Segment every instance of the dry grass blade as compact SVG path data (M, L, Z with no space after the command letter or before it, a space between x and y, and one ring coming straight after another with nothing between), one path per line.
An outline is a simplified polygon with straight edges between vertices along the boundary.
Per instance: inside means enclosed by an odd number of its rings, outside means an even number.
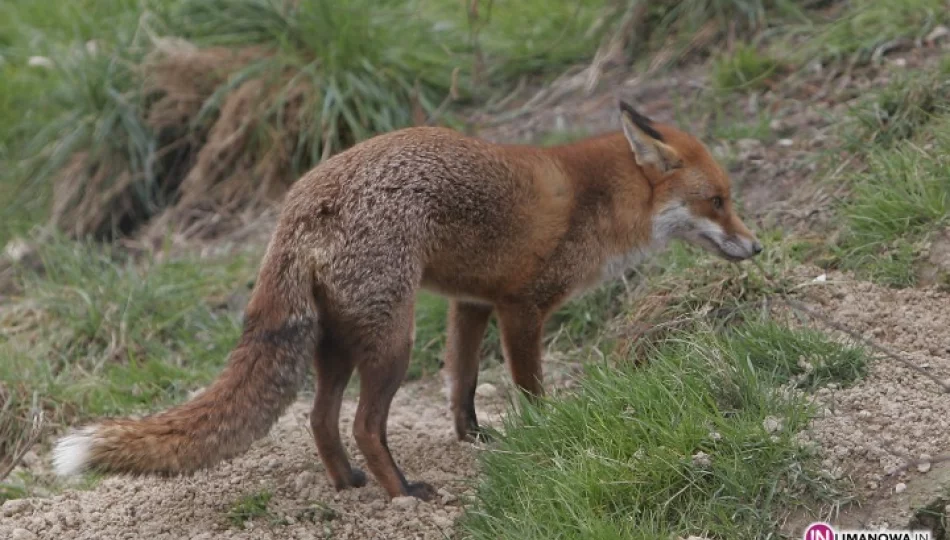
M37 393L33 391L32 398L32 404L27 412L17 406L17 397L11 395L13 391L0 386L0 427L3 431L4 440L0 447L0 482L3 482L20 463L23 458L42 437L46 424ZM28 418L21 418L24 413L29 415Z

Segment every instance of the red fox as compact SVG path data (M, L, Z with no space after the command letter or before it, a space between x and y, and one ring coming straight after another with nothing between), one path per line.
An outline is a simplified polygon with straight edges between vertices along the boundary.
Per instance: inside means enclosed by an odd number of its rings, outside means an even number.
M91 468L104 472L163 475L188 473L244 452L257 439L263 437L293 399L311 361L317 385L311 420L317 451L335 489L364 486L367 475L350 464L338 427L342 396L354 370L360 374L360 394L352 433L371 473L390 497L411 495L426 500L435 493L429 484L407 482L388 449L386 425L391 402L406 373L414 340L414 303L416 290L425 288L450 298L445 368L450 384L450 403L458 439L471 440L480 433L474 407L479 347L492 313L498 317L505 359L515 384L532 400L542 396L542 328L547 318L566 300L621 272L677 238L737 262L758 254L763 247L732 209L729 178L699 140L669 125L655 123L620 100L621 131L555 147L494 144L444 128L414 127L376 136L326 160L304 175L288 192L245 313L243 333L218 380L189 402L142 419L106 419L68 434L55 444L54 468L63 476Z

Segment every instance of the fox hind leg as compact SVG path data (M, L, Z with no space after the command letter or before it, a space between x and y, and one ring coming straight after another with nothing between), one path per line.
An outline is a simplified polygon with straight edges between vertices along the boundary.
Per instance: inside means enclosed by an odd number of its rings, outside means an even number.
M354 436L371 472L391 498L408 495L429 501L436 493L429 484L408 482L394 460L389 449L386 433L388 414L391 403L408 369L412 346L413 302L407 302L405 306L393 311L394 316L386 328L378 328L373 332L374 336L365 340L360 352L365 356L359 360L357 368L360 375L360 396L354 424Z
M361 487L366 484L366 474L359 469L351 467L347 454L342 444L339 427L340 408L346 386L354 370L353 358L349 351L328 339L324 339L321 343L314 361L316 384L316 395L310 421L319 456L323 463L328 476L335 489L339 490L349 487Z
M538 308L531 306L507 306L499 308L499 323L505 357L514 382L529 400L536 400L544 395L542 368L542 336L545 317Z
M445 358L445 369L447 374L450 394L450 402L455 424L456 433L459 440L488 439L479 427L475 411L474 400L478 376L480 347L494 306L452 300L449 307L447 340Z

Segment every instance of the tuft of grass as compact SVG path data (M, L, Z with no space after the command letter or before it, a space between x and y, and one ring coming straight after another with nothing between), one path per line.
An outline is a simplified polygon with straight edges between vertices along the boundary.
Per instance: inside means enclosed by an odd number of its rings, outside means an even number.
M859 150L871 144L886 148L901 140L911 139L918 132L933 118L950 110L950 67L933 72L898 78L882 90L871 95L849 111L849 116L853 123L847 126L848 130L846 137L852 150Z
M529 0L517 2L497 2L490 0L463 3L464 9L458 9L458 2L422 2L420 9L431 14L429 18L437 21L436 26L449 34L467 37L466 50L473 54L467 68L478 93L491 95L500 86L508 86L524 77L558 74L575 63L585 61L592 57L603 39L614 27L622 3L605 0L573 0L565 2L548 2L541 0Z
M298 511L297 515L297 519L304 520L314 523L324 523L332 521L339 517L339 512L323 502L317 501L310 504L306 507Z
M811 35L803 50L807 57L817 56L827 59L848 59L854 63L869 62L880 48L895 45L901 38L909 42L924 37L938 25L950 23L950 15L943 0L853 0L844 4L834 19L810 30Z
M769 78L779 72L781 65L779 61L750 44L741 44L730 54L717 57L713 64L711 77L714 88L719 92L752 91L769 87Z
M144 3L140 0L114 0L69 2L46 5L26 0L10 0L0 4L0 165L0 246L13 234L22 234L32 225L49 217L53 176L34 177L41 170L50 171L47 161L56 145L70 146L76 143L67 137L94 124L100 109L89 109L89 90L105 93L115 87L102 80L95 81L94 67L82 68L76 66L77 57L92 55L91 51L107 54L117 44L122 48L131 42ZM30 65L32 58L44 59L53 66ZM63 92L75 94L64 102ZM67 120L71 114L75 124ZM99 133L107 139L109 134Z
M823 333L807 327L794 329L770 320L751 324L741 325L721 338L720 346L725 353L735 358L744 359L756 370L767 372L776 383L782 385L793 383L795 387L805 390L812 390L834 382L840 387L848 387L860 380L867 374L868 356L864 350L832 341Z
M846 232L837 250L842 265L879 282L895 286L912 286L917 280L916 258L928 234L950 221L950 157L950 116L945 115L928 129L929 134L920 138L931 141L922 146L910 141L903 142L889 149L871 153L868 157L868 168L853 177L853 190L850 200L843 206L843 214L846 220Z
M230 506L226 513L226 517L231 525L243 530L246 522L256 519L263 518L268 518L273 519L274 515L268 508L269 503L273 495L270 491L265 490L242 496Z
M416 329L414 348L411 361L407 375L407 379L412 380L437 373L442 364L446 337L448 302L444 297L421 290L417 296L415 317Z
M23 173L30 180L20 191L27 200L55 181L58 185L52 211L54 222L76 237L126 235L173 203L196 209L212 201L228 206L270 200L321 159L375 134L406 126L433 112L452 87L454 62L451 53L452 36L434 29L405 2L355 2L259 0L213 1L178 0L170 5L153 4L144 12L142 33L89 52L83 47L57 57L58 92L52 107L61 114L37 132L23 152L35 165ZM144 40L141 35L164 36Z
M575 395L534 405L523 403L518 412L508 416L496 448L482 454L482 478L477 486L476 500L463 519L462 527L472 538L604 538L647 539L697 536L724 538L762 538L776 535L785 514L804 504L836 504L838 489L820 474L817 457L796 442L796 434L805 427L811 414L802 394L778 390L796 371L785 359L799 355L824 359L834 368L808 380L811 385L838 378L848 379L861 354L833 345L813 334L804 335L761 321L749 321L720 336L701 326L688 333L675 334L653 349L647 367L592 365ZM760 346L767 340L779 353Z
M784 25L791 21L807 22L806 14L798 2L790 0L675 0L666 2L644 2L639 23L634 32L634 38L628 40L629 54L634 60L647 59L651 62L669 65L674 64L690 55L707 50L733 31L737 31L742 36L750 37L760 32Z

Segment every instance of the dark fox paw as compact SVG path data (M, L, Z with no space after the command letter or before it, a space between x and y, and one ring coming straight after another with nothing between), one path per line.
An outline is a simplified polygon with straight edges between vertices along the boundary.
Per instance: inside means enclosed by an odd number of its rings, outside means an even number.
M364 471L358 468L351 468L350 479L349 486L357 488L362 487L367 484L367 477Z
M353 467L355 468L351 468L348 476L343 476L342 479L337 478L333 483L334 488L339 491L349 488L357 488L365 486L367 482L367 476L361 469Z
M409 483L406 488L407 495L417 498L423 501L429 501L435 498L437 491L433 486L424 482L415 482L413 483Z

